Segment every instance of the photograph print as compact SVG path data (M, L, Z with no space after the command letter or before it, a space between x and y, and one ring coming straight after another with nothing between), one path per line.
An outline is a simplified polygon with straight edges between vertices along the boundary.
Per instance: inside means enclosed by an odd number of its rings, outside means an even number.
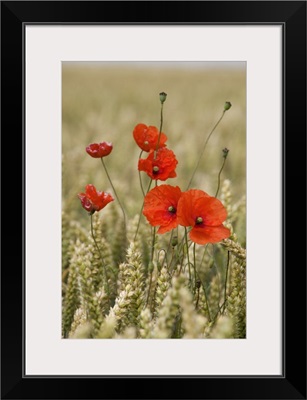
M246 319L246 62L62 62L62 339L246 339Z

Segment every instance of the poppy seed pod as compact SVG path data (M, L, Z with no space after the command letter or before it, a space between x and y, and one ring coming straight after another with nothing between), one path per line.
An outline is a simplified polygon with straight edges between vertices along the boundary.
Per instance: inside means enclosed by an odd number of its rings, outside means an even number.
M161 92L159 95L161 104L163 104L165 102L167 95L165 92Z
M225 101L224 107L225 112L226 111L230 109L232 105L231 103L227 101L226 103Z

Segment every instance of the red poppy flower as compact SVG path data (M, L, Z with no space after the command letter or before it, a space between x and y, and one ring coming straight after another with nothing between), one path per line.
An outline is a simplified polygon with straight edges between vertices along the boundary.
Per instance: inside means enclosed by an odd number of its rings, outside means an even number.
M153 226L160 226L157 233L161 234L169 231L178 226L177 217L177 206L179 199L181 195L181 191L178 186L174 187L170 185L161 185L154 188L149 192L147 194L144 199L144 206L143 213L146 217L149 223Z
M139 124L134 127L133 134L134 138L138 146L144 151L148 152L152 150L156 150L157 148L158 138L159 140L159 144L158 148L165 147L166 145L167 136L161 132L160 139L159 138L159 131L156 127L152 126L147 126L144 124Z
M92 214L96 211L100 211L103 208L109 203L115 199L109 194L109 193L97 191L94 185L90 184L89 183L86 187L86 192L84 193L80 193L79 192L78 197L81 201L82 206L84 209Z
M178 163L178 162L173 151L165 148L160 148L157 152L153 151L150 153L146 159L140 159L138 165L138 170L146 172L152 179L156 180L160 180L164 181L169 178L173 178L177 176L175 169ZM155 158L155 153L157 154Z
M199 244L216 243L230 236L230 230L224 227L222 224L227 218L227 211L221 202L217 199L208 195L208 194L201 190L192 189L183 193L178 203L177 214L178 224L185 226L192 226L192 230L190 232L190 239L194 242Z
M93 143L86 147L86 151L91 157L96 158L101 158L106 156L110 154L113 148L113 147L112 143L108 142L103 142L101 143Z

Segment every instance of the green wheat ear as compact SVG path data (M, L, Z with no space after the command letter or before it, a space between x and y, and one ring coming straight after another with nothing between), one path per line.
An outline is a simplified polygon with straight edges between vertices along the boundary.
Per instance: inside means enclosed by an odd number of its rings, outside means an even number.
M140 252L142 256L142 260L144 267L145 271L144 272L146 276L148 272L148 266L150 261L151 251L151 237L150 228L149 224L142 223L138 226L139 215L138 214L128 222L127 229L127 237L129 243L134 243L135 250ZM138 234L135 239L135 233L138 228Z
M133 297L133 301L132 306L130 312L130 322L138 327L141 312L144 307L145 303L145 298L144 275L144 268L142 262L141 254L135 250L133 243L131 243L127 251L127 262L130 273L130 282L134 292Z
M106 316L103 321L98 332L96 337L100 339L114 338L116 331L115 331L117 324L117 320L115 315L114 312L110 311L109 315Z
M230 317L226 316L223 315L218 318L216 323L213 327L211 331L209 336L210 338L219 339L224 339L233 338L233 321Z
M172 278L171 285L168 290L166 295L159 309L156 309L157 315L155 326L152 335L153 338L162 338L160 339L170 338L175 336L178 337L181 335L180 330L180 318L179 299L180 301L179 292L181 286L186 284L186 279L181 276Z
M73 248L72 242L73 243L78 239L81 241L86 241L87 236L86 232L77 221L71 219L70 215L66 212L62 210L62 271L64 275L64 281L67 282L69 263L72 256L74 246Z
M227 222L232 222L232 199L231 186L231 182L229 179L225 179L222 184L221 191L221 200L226 209L227 213Z
M222 288L220 282L220 278L217 274L212 278L210 286L209 303L210 310L213 316L216 315L219 310L219 308L221 300L222 292Z
M62 328L64 337L67 337L69 332L71 329L71 325L74 319L75 312L79 308L80 304L80 293L79 270L79 251L81 244L78 239L74 245L75 250L71 257L69 265L69 272L68 279L65 296L63 300L62 313L63 326Z
M70 338L73 339L85 339L92 338L93 336L93 332L92 325L88 322L84 322L84 323L78 326L75 331Z
M154 323L151 312L149 308L146 308L141 311L139 323L139 334L140 338L142 338L147 339L152 337L152 332L154 327Z
M239 260L246 264L246 250L238 243L233 240L229 239L225 239L220 243L230 252Z
M85 312L83 308L80 307L75 311L72 324L71 323L71 328L69 334L69 338L73 338L78 328L87 322L87 317Z
M125 223L122 219L122 221L119 221L115 227L114 232L115 233L111 248L112 248L112 252L113 260L114 264L117 265L125 260L127 246L126 227Z
M233 338L246 338L246 266L244 261L240 262L236 261L231 265L230 284L229 293L227 301L227 313L233 322Z
M166 266L164 266L161 270L157 280L156 288L155 293L155 316L157 315L157 311L161 308L162 303L166 296L168 290L171 285L171 276Z
M141 254L137 251L136 251L133 243L131 243L127 251L127 261L121 264L120 267L119 277L122 281L117 285L121 288L124 287L116 298L115 300L115 304L111 310L111 312L114 316L116 320L116 333L122 333L127 326L137 326L138 324L140 314L144 305L144 276L143 271L144 269L141 260Z
M197 338L204 338L204 333L205 327L207 323L207 319L201 315L197 313L193 299L192 293L188 290L186 286L182 286L179 291L179 303L181 310L181 315L182 323L181 327L183 335L182 337L186 339Z

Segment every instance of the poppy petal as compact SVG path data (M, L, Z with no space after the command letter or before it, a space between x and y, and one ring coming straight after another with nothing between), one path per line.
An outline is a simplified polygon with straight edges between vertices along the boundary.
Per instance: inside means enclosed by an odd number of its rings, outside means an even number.
M230 230L222 225L218 226L204 226L200 227L196 226L190 231L190 239L195 243L203 245L209 243L217 243L224 239L228 238L230 235Z
M140 159L138 163L138 170L146 172L149 177L154 180L160 180L164 181L169 178L176 177L175 169L178 163L175 155L173 151L166 148L162 147L155 153L155 151L151 151L146 159Z
M189 191L182 193L181 197L178 203L177 214L178 221L180 225L185 226L194 226L196 217L198 216L194 215L194 205L195 201L194 196L194 190L189 190Z
M162 131L160 136L159 133L159 129L153 126L148 126L141 123L136 125L133 131L133 136L137 144L142 150L147 152L156 150L158 142L159 141L158 149L167 145L165 144L167 137Z
M160 226L160 227L157 232L159 234L163 234L170 231L178 226L178 223L176 219L173 219L169 224L164 226Z
M78 198L80 199L82 207L87 211L92 213L96 211L100 211L103 208L109 203L115 199L109 194L109 193L97 191L94 185L90 184L89 183L86 187L86 192L84 193L80 193L78 194Z
M86 151L91 157L96 158L101 158L106 156L110 154L113 148L113 147L112 143L108 142L102 142L100 143L93 143L86 147Z
M154 188L145 196L144 200L144 204L143 213L146 217L149 223L153 226L160 226L158 233L164 233L174 228L178 225L176 212L179 199L181 195L181 191L178 186L174 187L170 185L161 185Z
M91 199L95 199L97 196L97 191L94 185L90 184L88 184L85 189L86 189L86 196Z
M208 196L204 196L206 197L199 198L195 201L194 206L194 211L196 215L202 217L206 226L218 226L222 224L226 220L227 216L227 212L224 206L221 201L214 197Z

